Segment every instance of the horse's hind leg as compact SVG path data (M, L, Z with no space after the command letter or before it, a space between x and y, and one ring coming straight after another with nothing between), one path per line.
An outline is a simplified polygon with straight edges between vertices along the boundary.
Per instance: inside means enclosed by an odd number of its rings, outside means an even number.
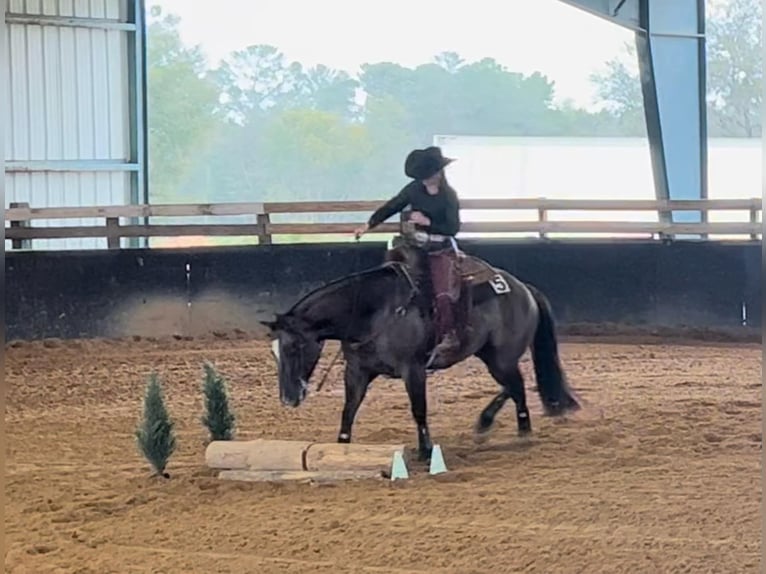
M513 399L516 406L517 426L519 435L523 436L532 432L530 417L526 402L526 395L523 377L517 363L509 364L502 360L497 358L497 353L491 352L485 352L478 355L481 360L486 364L492 376L503 388L490 402L481 413L476 424L475 431L478 437L482 437L492 428L497 414L509 398Z

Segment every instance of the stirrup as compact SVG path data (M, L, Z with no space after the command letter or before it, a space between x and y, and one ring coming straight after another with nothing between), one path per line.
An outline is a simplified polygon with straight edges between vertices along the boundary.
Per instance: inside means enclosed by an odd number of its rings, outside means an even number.
M450 335L445 335L436 343L431 351L430 355L425 367L427 371L428 371L436 357L437 351L443 343L445 338ZM458 336L458 350L462 344Z
M430 368L436 356L436 347L434 347L425 366L425 369L428 374L429 370L430 372L434 372L435 371L430 369Z

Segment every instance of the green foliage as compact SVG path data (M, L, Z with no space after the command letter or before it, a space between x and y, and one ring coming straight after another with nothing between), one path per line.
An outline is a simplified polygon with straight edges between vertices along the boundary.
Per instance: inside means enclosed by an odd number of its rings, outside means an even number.
M709 135L722 137L761 137L762 77L762 6L760 0L708 0L706 18L707 88ZM628 67L624 59L625 54L634 61L636 57L635 47L628 45L624 54L608 62L606 71L590 78L596 84L599 97L613 117L621 123L630 135L644 135L643 104L637 66Z
M232 440L234 431L235 417L229 407L226 383L223 378L219 376L213 365L206 361L204 365L205 375L203 390L205 398L206 415L201 418L202 424L206 426L210 434L211 440Z
M622 125L623 135L642 136L646 135L642 90L637 71L630 69L624 59L625 54L632 60L637 59L635 46L631 44L626 44L623 58L616 58L606 62L606 71L592 75L590 79L596 86L597 95L606 108L606 112Z
M735 134L741 137L760 137L762 132L761 109L763 87L763 64L762 29L763 9L761 0L717 0L710 3L707 28L708 79L709 111L713 131L722 134Z
M177 30L179 19L171 15L163 15L156 6L152 11L153 20L148 27L147 57L148 141L150 159L149 164L149 181L152 202L171 202L175 199L176 191L185 181L197 163L198 156L204 154L219 123L214 113L219 95L219 88L205 72L206 66L204 56L198 47L188 48L183 45ZM192 194L186 193L185 201L204 200L204 194Z
M176 444L173 428L175 424L171 421L164 403L160 381L157 375L153 373L150 378L145 391L142 424L136 429L135 434L139 450L151 465L157 474L169 477L165 470L168 460L175 450Z
M634 48L608 62L604 71L591 77L604 110L596 112L554 102L554 83L542 73L523 74L506 68L491 57L470 62L453 52L443 52L413 68L390 62L362 64L358 77L321 65L306 67L290 60L274 45L253 45L231 53L213 70L207 65L198 47L183 46L178 33L178 19L153 8L148 32L150 179L152 201L272 201L381 199L396 193L405 182L402 160L411 148L430 144L435 134L506 136L642 136L646 133L642 98ZM711 136L760 136L761 76L761 7L758 0L708 0L707 44L708 54L709 122ZM359 214L329 214L321 216L290 216L290 221L359 221Z

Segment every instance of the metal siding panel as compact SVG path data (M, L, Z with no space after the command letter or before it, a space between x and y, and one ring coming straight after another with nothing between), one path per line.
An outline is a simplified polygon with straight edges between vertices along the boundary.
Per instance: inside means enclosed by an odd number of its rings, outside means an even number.
M16 190L16 177L12 174L8 174L5 178L5 190L4 196L5 204L5 208L9 207L10 203L18 201L16 198L17 191ZM8 227L10 222L6 221L4 226Z
M63 159L73 160L79 158L79 136L77 127L78 107L76 72L75 30L70 28L63 28L59 29L60 49L61 84L62 88L61 96L62 116L63 148Z
M94 144L96 157L100 159L109 159L109 154L109 106L110 108L108 77L109 67L107 49L107 35L105 30L92 29L90 33L91 37L91 50L93 97L94 131ZM104 0L90 0L90 10L92 18L106 18Z
M44 112L46 135L46 160L58 160L65 159L64 152L64 141L62 95L63 90L62 83L62 70L59 46L60 46L60 30L54 27L44 27L43 32L45 71L45 114Z
M91 16L90 9L90 5L89 0L75 0L74 5L74 15L77 17L84 17L86 18Z
M30 197L29 201L30 205L49 205L50 201L47 184L47 174L43 173L30 173Z
M127 5L125 1L119 0L105 0L105 12L107 18L118 19L124 19L127 12Z
M61 16L74 16L73 0L59 0L59 11Z
M107 61L108 65L108 98L110 103L108 123L109 137L109 159L129 160L129 108L127 95L129 87L127 79L127 72L126 59L127 45L125 34L118 31L108 31L106 44L108 57Z
M4 190L5 206L7 208L11 202L16 202L15 195L15 177L9 174L9 175L5 177L5 186ZM6 224L7 227L7 221Z
M16 160L29 160L29 130L28 121L29 115L27 85L27 55L25 45L26 32L23 26L17 25L10 25L7 30L10 37L10 54L11 58L9 74L11 88L13 139L11 159Z
M59 0L43 0L42 5L42 14L50 16L59 16Z
M97 188L97 174L84 172L80 174L80 201L82 205L98 205ZM92 238L83 238L78 241L78 248L82 248L86 245L92 248L100 240ZM81 218L79 224L85 226L94 226L104 221L97 218Z
M30 174L26 173L19 173L14 176L15 181L14 190L14 202L30 202L31 198L30 185Z
M12 159L13 153L14 132L13 115L14 105L11 86L11 52L10 48L11 44L11 35L6 30L5 39L5 63L7 76L7 80L3 82L4 86L4 93L6 105L4 107L3 125L5 126L4 135L5 142L4 153L4 160Z
M10 24L6 40L9 80L4 89L7 98L3 118L7 126L5 138L5 158L12 161L43 160L129 160L129 90L127 58L134 56L127 53L126 33L117 30ZM131 173L120 172L13 172L6 175L5 207L14 201L42 207L129 203ZM19 14L123 19L127 13L127 4L121 0L9 0L9 11ZM106 239L83 239L34 240L35 249L65 249L106 248ZM37 220L33 224L46 227L55 226L104 224L101 219Z
M64 189L64 174L53 172L48 174L48 179L47 183L48 187L48 202L50 207L66 207ZM52 225L54 220L47 220Z
M26 4L25 8L24 13L30 15L39 15L42 13L40 0L26 0Z
M130 174L123 172L113 172L109 174L110 176L110 182L109 186L110 196L110 204L125 204L130 203ZM129 247L130 238L121 238L121 247ZM120 219L120 225L126 225L131 223L130 219L124 217Z
M63 197L64 205L70 206L75 205L83 205L80 201L80 174L76 173L63 173ZM75 243L76 239L57 240L57 243L62 249L71 249L75 248ZM61 225L73 226L78 225L80 220L76 218L72 218L59 221Z
M93 105L92 56L90 31L85 29L75 29L75 51L77 60L76 75L78 121L77 128L79 139L79 159L96 159L94 144L94 126Z
M94 122L95 130L94 137L95 157L99 159L110 159L110 108L108 76L109 72L109 63L107 57L107 39L106 32L101 30L91 30L93 73L92 77L93 91L93 105L92 112L96 121Z
M29 160L46 160L46 118L43 112L45 108L45 82L44 78L45 66L42 31L41 26L26 26L27 69L27 92L29 111ZM38 4L35 8L40 9Z
M95 196L93 205L112 205L111 174L106 172L95 173L95 186L94 190Z

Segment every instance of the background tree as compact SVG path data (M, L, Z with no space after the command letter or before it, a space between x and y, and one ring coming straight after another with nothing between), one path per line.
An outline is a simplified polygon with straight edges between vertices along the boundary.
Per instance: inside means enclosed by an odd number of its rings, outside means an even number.
M217 125L217 120L214 113L219 94L218 86L205 72L206 65L204 57L199 47L187 47L182 44L177 28L180 19L172 15L163 15L160 8L155 6L150 11L151 18L148 25L147 60L148 137L149 155L148 170L152 202L166 202L178 199L176 192L204 152ZM190 200L201 195L190 192L184 199Z
M227 55L216 69L209 70L198 47L184 47L177 32L178 20L153 8L149 34L150 181L153 201L246 201L330 199L378 199L392 195L407 181L402 169L405 155L412 147L429 145L436 134L499 136L645 136L644 114L634 46L608 62L604 71L591 77L604 109L592 112L569 103L554 104L555 83L541 73L524 74L511 70L489 57L469 62L455 52L440 52L430 61L410 68L390 61L363 64L357 77L321 64L309 68L289 60L275 45L252 45ZM708 12L709 123L711 136L760 136L761 8L757 0L712 0ZM327 215L322 220L343 220L343 215Z
M709 134L713 136L736 137L761 137L762 67L762 8L760 0L709 0L707 4L707 89ZM593 75L591 79L596 84L599 97L606 108L631 136L645 134L641 89L637 70L628 68L621 56L608 61L605 72ZM635 60L636 55L634 46L630 45L626 47L626 54Z
M762 132L761 113L763 70L762 47L762 25L763 11L761 0L720 0L710 3L708 15L707 34L708 71L709 114L712 129L716 134L745 137L760 137Z
M591 75L590 80L595 84L597 96L604 107L606 113L621 127L620 131L622 135L646 136L646 131L642 90L638 73L635 67L629 68L623 58L627 56L634 60L637 59L635 44L624 44L625 54L606 62L606 71Z

